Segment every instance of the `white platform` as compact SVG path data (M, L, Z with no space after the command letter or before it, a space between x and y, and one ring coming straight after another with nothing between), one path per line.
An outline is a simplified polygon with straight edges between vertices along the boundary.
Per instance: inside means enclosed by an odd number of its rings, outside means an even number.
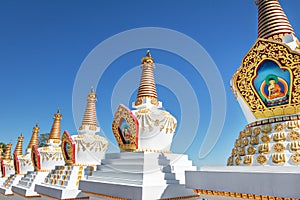
M299 185L300 181L300 168L289 166L284 167L272 166L248 166L250 167L242 166L232 166L228 167L204 167L199 170L201 171L186 171L186 188L226 192L232 192L244 194L251 194L284 198L300 198L300 189Z
M56 166L54 170L53 170L48 174L43 182L39 184L36 184L35 189L36 192L40 194L42 198L46 196L55 198L60 199L69 199L84 198L84 197L88 198L88 196L82 193L78 188L80 179L85 179L86 175L90 175L91 171L92 168L87 166Z
M196 167L192 166L192 162L188 159L187 155L138 152L140 153L121 152L123 153L114 153L106 154L106 158L102 161L102 165L98 166L97 171L93 172L92 176L88 176L86 180L81 180L79 187L86 194L93 197L93 199L103 199L103 196L112 196L139 200L169 198L189 196L195 196L193 190L187 189L184 187L185 177L184 170L196 170Z
M31 172L33 171L29 172L21 178L19 182L15 185L12 187L12 191L22 196L27 197L35 197L40 196L39 194L35 192L35 185L42 182L45 178L49 172Z
M18 175L14 174L15 175L11 175L1 184L0 189L0 193L4 195L13 195L13 191L11 190L13 185L16 185L19 181L21 179L22 175Z

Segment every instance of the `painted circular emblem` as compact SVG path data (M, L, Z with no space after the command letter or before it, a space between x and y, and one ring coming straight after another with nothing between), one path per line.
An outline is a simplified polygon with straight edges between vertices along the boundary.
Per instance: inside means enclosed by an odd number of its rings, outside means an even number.
M254 155L256 151L256 148L254 146L250 146L247 150L248 154L250 155Z
M300 164L300 153L297 153L291 156L291 160L296 164Z
M267 135L269 134L263 134L263 136L261 138L262 142L265 143L269 143L271 140L269 136Z
M275 128L276 133L277 132L283 131L285 127L284 126L282 123L278 123L277 125L276 123L274 130Z
M293 131L289 133L288 134L288 138L293 141L295 140L299 140L300 138L300 134L298 132L294 131Z
M282 153L285 149L285 146L281 143L278 143L274 144L272 148L273 148L274 151L278 153Z
M256 159L258 163L262 165L266 164L268 159L267 158L265 155L259 155Z

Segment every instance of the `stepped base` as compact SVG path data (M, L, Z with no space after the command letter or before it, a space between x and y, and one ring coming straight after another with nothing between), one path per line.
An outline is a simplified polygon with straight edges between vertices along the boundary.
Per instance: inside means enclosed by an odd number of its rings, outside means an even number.
M12 186L17 184L23 175L12 175L4 181L2 185L1 183L0 189L0 193L4 195L13 195Z
M300 167L272 166L253 166L249 167L243 166L240 167L233 166L229 167L209 167L201 168L200 171L186 171L186 181L187 179L186 187L193 189L195 189L196 193L204 195L204 197L209 196L215 198L211 196L219 196L218 199L222 198L235 197L255 198L262 199L265 197L274 198L299 198L300 196L299 186L300 178Z
M88 175L90 175L94 167L86 166L56 166L55 169L50 172L42 183L35 185L35 191L39 193L43 197L49 197L61 199L88 199L88 196L82 193L78 188L79 184L79 180L84 179Z
M104 199L104 197L119 198L123 198L135 200L147 200L173 198L189 198L197 196L194 193L192 189L188 189L182 184L185 180L184 173L185 170L196 170L196 167L192 166L192 162L188 160L187 155L140 152L138 153L123 152L121 153L116 153L106 154L106 159L102 160L102 165L98 166L97 170L93 172L92 176L88 176L86 180L81 180L78 188L91 197L91 199Z
M18 184L17 184L12 187L12 191L16 193L21 196L26 197L40 197L40 196L36 191L35 193L35 188L36 184L41 183L45 178L49 172L28 172L26 175L19 180Z

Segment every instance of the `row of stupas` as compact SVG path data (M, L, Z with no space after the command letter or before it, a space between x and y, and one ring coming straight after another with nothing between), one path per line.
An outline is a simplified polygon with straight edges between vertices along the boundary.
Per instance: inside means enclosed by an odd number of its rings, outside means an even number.
M88 95L86 108L78 135L71 135L65 130L61 138L60 122L63 116L59 111L53 115L54 120L46 146L38 148L38 136L39 128L36 124L33 130L33 135L25 155L22 155L22 146L23 136L19 137L14 159L9 158L7 162L2 165L5 169L11 166L10 174L3 171L4 179L0 187L0 193L7 195L16 195L26 198L37 197L63 199L101 199L106 198L129 199L149 199L186 198L197 197L192 190L185 188L185 170L197 170L185 154L173 154L170 150L178 121L168 112L162 109L162 102L158 101L156 87L153 70L155 70L154 59L148 51L141 64L142 72L136 101L132 103L133 111L121 104L116 111L112 125L112 130L121 152L117 153L105 153L109 142L104 138L95 134L100 131L96 116L96 95L93 88ZM11 144L6 150L10 153ZM28 163L25 168L24 162Z
M227 167L203 167L197 172L187 172L187 187L192 188L204 199L225 199L232 198L255 199L300 199L300 193L299 187L300 175L300 70L300 44L292 27L278 0L256 0L255 3L258 7L258 37L255 43L244 57L241 65L232 77L231 88L248 122L244 130L239 133L227 162Z

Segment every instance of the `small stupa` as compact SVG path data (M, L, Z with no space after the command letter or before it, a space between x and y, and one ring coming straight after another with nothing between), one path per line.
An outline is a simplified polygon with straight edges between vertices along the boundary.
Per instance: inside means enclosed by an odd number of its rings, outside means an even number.
M6 150L3 157L1 161L1 166L2 178L6 178L10 176L8 175L14 174L15 170L14 172L14 167L13 160L11 156L11 151L12 145L11 143L7 144L6 149Z
M8 166L6 163L6 169L8 169L9 168L14 170L15 171L10 170L8 174L6 174L8 176L6 180L4 181L0 187L0 193L4 195L12 195L13 193L11 189L11 188L13 184L18 182L21 178L21 174L17 174L18 169L17 168L16 158L21 155L22 155L22 147L24 138L22 134L18 137L18 141L14 151L13 158L14 159L10 159ZM11 166L11 163L13 163L13 166ZM7 171L5 172L7 173Z
M86 179L87 176L92 174L92 171L96 170L97 165L100 165L108 148L108 140L101 136L95 134L101 130L97 123L96 110L97 95L95 93L92 87L90 92L87 97L87 103L81 126L80 125L79 132L81 134L71 136L68 131L65 131L62 137L62 144L61 146L64 158L66 164L61 166L56 166L47 176L41 184L37 184L35 189L41 196L51 197L61 199L73 199L87 197L88 199L88 195L82 194L81 190L79 190L79 181Z
M40 195L35 192L35 185L44 181L49 172L57 166L65 164L62 153L61 148L61 141L60 137L61 131L61 126L60 122L62 118L59 108L56 114L55 112L53 119L54 119L53 123L47 142L47 146L38 148L39 147L35 144L32 145L31 154L32 163L35 171L28 171L20 180L17 185L13 186L12 191L22 196L27 197L35 197Z
M124 105L120 105L116 111L112 125L112 129L121 151L120 153L107 153L102 163L92 175L88 176L86 180L81 180L79 188L85 193L96 199L103 197L119 199L135 199L139 200L152 199L194 197L195 195L192 190L187 190L183 185L185 181L184 170L194 170L196 169L188 159L187 155L173 154L170 150L177 123L176 119L168 112L162 109L162 104L157 98L156 86L153 71L155 67L154 60L148 51L141 64L142 72L137 98L132 106L135 110L131 110Z
M253 46L242 60L242 64L233 76L231 83L232 90L246 117L248 124L239 134L227 162L228 167L203 167L200 172L187 172L188 187L194 188L195 192L206 198L212 198L217 195L220 200L232 197L254 199L300 199L300 193L299 187L300 173L300 84L300 56L299 41L278 0L256 0L255 2L258 7L258 38Z

